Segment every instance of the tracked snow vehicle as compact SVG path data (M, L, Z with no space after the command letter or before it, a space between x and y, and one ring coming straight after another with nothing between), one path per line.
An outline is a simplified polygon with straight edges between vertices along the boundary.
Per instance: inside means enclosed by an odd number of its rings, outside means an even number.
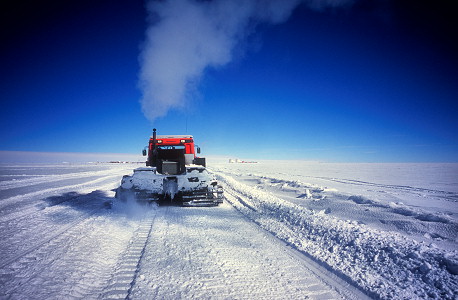
M122 177L121 186L117 189L116 197L122 200L134 199L141 202L172 202L188 206L206 206L217 205L223 202L223 190L212 175L207 171L205 158L196 157L196 152L200 155L200 148L194 145L193 135L156 135L156 129L153 129L153 134L150 138L148 147L148 151L143 150L143 155L147 156L146 167L137 168L132 175L126 175Z

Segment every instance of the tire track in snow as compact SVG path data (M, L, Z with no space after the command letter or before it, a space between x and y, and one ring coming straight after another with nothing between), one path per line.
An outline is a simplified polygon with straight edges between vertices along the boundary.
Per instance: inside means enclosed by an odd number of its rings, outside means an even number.
M48 185L44 183L44 188L29 192L25 189L16 189L17 193L1 199L0 203L3 207L8 204L16 202L22 198L28 198L45 194L55 191L59 192L64 189L69 188L79 189L91 186L95 186L99 183L105 180L114 180L115 178L119 179L123 176L120 174L111 174L104 176L94 176L73 178L64 180L63 182L74 179L82 182L78 183L62 185L57 183L55 186L50 188L49 186L53 186L54 184ZM84 179L89 179L88 181L84 181Z
M48 190L53 189L74 185L78 181L90 182L103 177L99 176L84 176L76 178L71 178L58 180L36 184L24 186L7 189L2 190L0 194L0 201L20 195L25 195L32 194L36 192L40 192L44 190ZM104 177L109 177L108 175Z
M333 269L306 252L302 252L294 248L294 244L289 240L295 240L297 235L295 231L287 225L286 216L278 213L279 205L285 204L288 207L293 205L284 200L260 191L265 196L269 196L273 198L260 200L255 192L244 190L244 192L238 190L237 185L241 184L232 176L217 174L218 181L223 183L226 199L237 211L276 241L282 243L289 254L294 257L309 270L328 285L334 287L341 296L348 299L370 299L357 284L352 279L340 272Z
M322 212L344 220L354 220L365 224L373 228L389 231L397 231L409 238L413 238L421 242L431 240L441 247L448 249L455 248L457 228L458 224L455 216L446 210L438 209L426 209L418 207L415 203L410 204L409 200L415 199L421 203L428 201L431 206L451 206L443 201L453 201L443 199L444 195L433 194L432 192L443 193L439 190L429 189L423 189L424 192L431 191L428 195L415 191L404 190L396 191L396 185L391 185L382 191L370 190L372 183L366 182L370 185L360 185L369 192L368 196L363 196L358 192L339 192L335 189L304 183L304 179L299 176L298 180L291 179L292 175L287 179L280 176L269 176L249 174L237 175L232 172L221 172L222 175L229 176L256 189L262 190L284 200L317 212ZM310 178L331 178L329 177L318 177L306 176ZM407 204L403 203L403 198L407 199Z
M218 174L218 178L223 184L229 200L235 208L265 229L312 258L346 281L358 286L371 296L375 298L391 299L396 298L415 298L436 297L440 294L443 299L453 299L456 294L455 261L446 259L447 252L436 247L418 243L395 232L386 233L349 220L341 220L320 212L314 212L286 201L262 190L250 187L227 175ZM238 201L237 197L229 198L231 189L244 201ZM243 202L249 203L251 208L246 207Z
M6 281L14 282L21 282L14 287L10 289L7 288L2 290L0 296L11 296L19 289L36 279L39 275L34 275L30 276L28 271L24 271L23 269L28 269L30 264L33 264L37 260L34 256L29 257L32 253L37 251L44 246L51 243L66 234L68 234L71 229L75 230L76 227L84 222L88 222L88 218L80 218L69 224L48 238L36 244L8 259L0 264L1 278L11 277ZM9 268L13 271L8 272L7 267L12 264L16 265ZM6 286L9 282L2 282L2 285ZM95 210L93 213L86 216L89 217L95 213ZM22 259L22 263L18 261Z
M37 242L33 243L33 245L24 250L20 251L19 253L15 253L14 256L0 262L0 269L4 268L8 265L16 261L22 257L34 251L65 233L72 228L77 226L81 223L85 221L99 210L105 206L103 205L98 207L81 215L69 223L63 226L59 225L59 228L51 234L45 238ZM86 196L88 195L83 195Z
M72 192L76 191L81 193L93 191L95 189L104 188L100 186L103 185L113 187L120 183L120 177L117 175L113 175L104 177L82 183L53 188L48 188L35 192L14 196L0 201L1 206L0 211L2 215L0 218L0 222L7 221L19 217L23 214L33 213L34 212L42 209L44 204L39 202L36 198L45 199L52 196L59 195L59 193Z
M422 194L425 193L429 193L441 198L447 201L454 202L458 202L458 194L453 192L446 191L433 189L415 187L406 185L399 185L381 184L363 181L358 180L346 179L341 179L326 177L318 177L306 176L304 177L314 178L345 184L351 185L355 185L373 187L381 188L382 190L393 189L391 190L403 191Z
M315 261L312 257L301 252L293 248L286 242L273 235L254 220L251 219L241 212L236 203L238 202L250 210L256 213L256 209L248 204L249 201L244 200L245 196L226 186L225 191L226 200L238 211L246 218L250 221L253 226L257 226L260 230L264 231L268 239L275 243L278 243L283 246L287 254L292 257L301 265L308 270L323 282L334 289L343 297L347 299L371 299L368 296L347 281L341 278Z
M100 177L111 175L113 175L113 171L121 172L125 172L128 170L117 170L111 169L107 170L82 172L75 172L63 174L37 175L3 175L3 177L7 176L14 177L26 177L23 179L19 179L7 181L0 182L0 191L4 192L3 191L36 185L46 184L51 183L58 181L72 179L76 179L93 176ZM27 178L31 176L33 178Z
M111 210L98 210L81 218L79 223L74 224L62 232L30 251L4 267L0 267L0 299L46 299L50 298L57 299L94 299L108 283L118 261L134 231L133 222L122 213Z
M65 281L67 276L63 267L57 267L65 264L67 270L71 273L73 268L88 268L84 273L96 273L99 280L104 276L105 271L99 271L97 267L90 269L86 266L76 266L82 262L72 259L68 259L68 255L80 254L79 252L70 250L74 247L79 247L82 239L86 238L89 233L88 228L94 227L91 223L97 222L97 216L93 217L100 208L90 212L68 224L47 238L3 262L0 267L1 272L0 280L3 287L0 294L0 298L5 295L8 298L24 298L37 297L34 295L24 295L24 289L32 285L42 282L40 289L32 288L32 292L36 292L40 291L46 293L47 286L51 286L48 281L52 280ZM52 284L53 288L64 291L69 294L72 298L84 298L84 289L90 289L90 285L88 280L85 281L81 280L78 284L68 288L58 284ZM57 272L49 271L55 266ZM81 232L85 232L84 236Z
M149 240L153 228L157 213L158 212L151 207L147 207L146 209L152 209L146 213L139 225L138 228L130 242L128 248L122 256L121 261L119 262L115 272L110 280L110 284L109 285L100 296L99 299L129 299L132 288L135 284L140 266L141 261L145 252L145 248Z
M317 179L321 181L334 183L372 188L377 188L383 190L384 192L391 191L400 192L400 191L414 195L421 196L425 194L451 202L458 202L458 193L444 190L427 188L417 187L410 185L404 185L386 184L350 179L320 176L300 175L294 175L288 174L289 177L309 178L313 180ZM298 181L294 181L279 177L266 176L262 174L246 173L241 176L250 176L259 180L266 179L280 184L285 183L297 185L303 188L313 188L314 184L310 184ZM233 177L238 177L242 174L227 170L217 170L221 173ZM276 174L280 175L281 173Z
M226 202L218 207L207 208L197 207L192 208L170 207L165 215L157 215L150 242L146 246L144 258L140 265L139 274L129 298L136 299L288 299L338 299L345 298L299 263L296 258L288 254L283 244L270 237L254 223L244 217Z

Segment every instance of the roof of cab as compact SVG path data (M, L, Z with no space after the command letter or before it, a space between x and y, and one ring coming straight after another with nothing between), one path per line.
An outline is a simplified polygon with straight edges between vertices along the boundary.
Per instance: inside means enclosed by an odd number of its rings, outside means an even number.
M156 139L169 139L167 138L174 139L172 138L176 139L178 138L180 139L189 138L193 139L193 136L191 135L158 135L157 134ZM150 137L153 138L153 136Z

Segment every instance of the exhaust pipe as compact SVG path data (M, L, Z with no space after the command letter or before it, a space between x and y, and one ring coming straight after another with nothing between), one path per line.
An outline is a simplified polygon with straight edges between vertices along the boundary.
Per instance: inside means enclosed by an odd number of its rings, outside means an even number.
M153 128L153 133L152 150L151 148L152 154L152 166L157 167L157 152L156 145L157 141L156 134L156 128Z

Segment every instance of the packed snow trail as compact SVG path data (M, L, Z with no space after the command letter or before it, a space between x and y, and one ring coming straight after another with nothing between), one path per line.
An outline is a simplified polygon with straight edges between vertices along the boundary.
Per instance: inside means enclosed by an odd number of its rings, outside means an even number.
M129 299L197 299L201 298L214 299L345 299L365 298L360 292L348 285L332 286L328 283L335 283L335 276L327 274L323 269L320 277L311 271L312 267L300 257L291 254L291 249L260 229L227 204L223 204L218 207L205 208L159 207L149 241L146 247Z

